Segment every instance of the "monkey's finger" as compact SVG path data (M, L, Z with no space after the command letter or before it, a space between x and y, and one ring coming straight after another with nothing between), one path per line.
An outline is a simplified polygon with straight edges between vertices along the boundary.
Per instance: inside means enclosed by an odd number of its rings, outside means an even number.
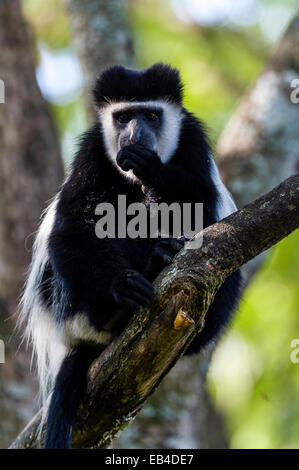
M175 253L176 253L182 249L184 245L184 243L185 242L172 238L167 239L167 240L159 242L159 246L165 248L163 249L167 248L170 252Z
M189 238L184 235L182 235L182 236L176 239L178 241L184 244L185 242L190 241L190 238Z
M125 160L130 157L133 156L140 159L140 155L132 151L130 151L128 147L126 147L120 151L117 156L116 160L118 164L120 164Z
M149 165L153 166L157 166L154 164L160 162L160 161L157 155L151 151L147 151L149 150L139 147L143 150L139 152L133 151L130 147L126 147L119 158L119 161L121 164L124 159L129 159L136 162L137 163L144 166L144 168L148 168Z
M131 270L127 270L127 278L131 278L130 279L134 278L136 280L140 280L146 284L150 286L152 286L152 285L142 274L137 271L133 269L129 269Z
M170 245L173 251L177 252L181 250L183 247L185 242L182 240L178 240L173 238L171 239L170 240Z
M121 299L121 304L128 307L134 312L138 310L140 306L138 303L130 299L130 298L125 297Z
M163 264L163 265L167 265L171 263L173 258L167 252L166 254L163 250L157 252L157 256L162 260Z
M150 282L144 277L141 274L137 273L137 275L132 278L128 280L128 284L131 285L137 286L141 292L142 292L146 295L153 296L154 294L154 289L152 283Z
M131 156L133 155L127 155L125 159L119 159L118 164L123 171L136 170L136 173L137 171L139 178L141 173L145 173L146 171L146 167L143 168L143 163L136 157Z
M135 302L139 305L145 307L149 307L151 303L152 297L149 297L141 294L137 290L135 291L131 291L129 297L131 300Z
M136 278L128 279L128 285L133 287L134 285L139 291L139 292L147 296L152 297L154 296L154 292L152 284L144 278L140 276L141 277Z
M129 161L136 164L140 165L142 167L146 168L146 163L147 163L142 157L142 156L129 151L125 150L117 162L119 166L122 166L125 162Z
M126 147L124 150L136 155L138 158L142 157L143 159L150 160L155 160L155 159L159 160L159 158L155 151L154 151L143 146L139 144L133 144L131 145Z
M127 160L122 164L121 168L125 171L127 171L131 170L134 172L135 176L142 180L144 180L146 177L146 170L141 167L142 166L138 164L129 160Z
M129 171L129 170L133 169L134 163L127 159L125 160L120 163L119 164L120 168L125 171Z

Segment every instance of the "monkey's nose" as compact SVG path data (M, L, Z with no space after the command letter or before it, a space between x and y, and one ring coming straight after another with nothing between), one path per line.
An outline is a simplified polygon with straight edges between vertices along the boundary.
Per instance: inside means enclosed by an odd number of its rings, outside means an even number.
M131 144L133 144L137 143L141 141L142 132L142 128L139 126L135 128L134 128L130 136L130 140Z
M138 143L141 139L142 130L141 127L138 127L137 131L136 132L136 140Z

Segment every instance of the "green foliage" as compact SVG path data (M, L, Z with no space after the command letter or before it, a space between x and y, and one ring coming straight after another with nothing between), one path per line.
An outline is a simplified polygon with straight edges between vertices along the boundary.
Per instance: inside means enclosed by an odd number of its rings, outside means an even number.
M52 50L69 47L71 40L70 30L68 26L68 20L62 0L53 0L49 1L39 0L23 0L23 6L25 14L28 16L31 26L38 41L46 43Z
M239 98L258 75L264 63L265 49L264 45L259 49L251 45L250 39L238 32L225 28L202 28L198 26L185 25L176 18L170 9L165 11L158 0L154 0L150 2L144 1L136 2L131 12L131 22L133 30L138 64L142 67L149 67L152 63L162 61L177 67L181 72L182 78L185 84L185 104L188 109L202 119L209 126L212 139L216 140L236 105Z
M291 360L291 341L299 336L299 298L298 294L299 276L299 231L297 231L274 247L265 264L247 290L235 320L229 332L224 338L215 355L209 378L210 387L216 403L228 418L228 427L231 438L231 445L235 448L299 448L299 404L298 400L299 380L299 364L294 364Z

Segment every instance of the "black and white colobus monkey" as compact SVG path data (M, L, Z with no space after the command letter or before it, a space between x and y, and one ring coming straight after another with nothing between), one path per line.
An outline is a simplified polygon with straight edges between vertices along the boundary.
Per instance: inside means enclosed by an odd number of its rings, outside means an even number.
M46 448L69 448L71 443L71 429L74 424L78 406L84 390L87 371L91 363L98 354L100 345L107 345L116 334L123 329L130 313L140 306L149 307L154 294L152 284L154 278L182 247L182 241L174 239L97 238L95 231L96 222L95 207L102 201L117 205L118 195L126 195L127 203L156 201L168 203L202 202L205 228L236 210L234 202L221 180L201 123L182 106L182 84L177 70L162 64L156 64L146 70L134 71L117 65L107 69L96 82L94 93L99 119L83 137L69 175L44 215L35 242L31 267L23 298L22 316L27 322L27 330L35 350L43 400L52 392L47 421ZM208 312L204 329L190 347L188 353L197 352L218 335L227 323L238 302L240 290L240 274L237 270L224 282Z

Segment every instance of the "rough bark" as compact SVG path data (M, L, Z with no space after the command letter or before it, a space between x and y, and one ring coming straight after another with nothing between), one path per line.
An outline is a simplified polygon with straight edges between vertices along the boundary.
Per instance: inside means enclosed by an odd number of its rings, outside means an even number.
M149 399L133 423L129 426L118 436L112 441L112 448L121 449L133 448L164 449L206 449L211 448L218 449L227 448L229 444L226 435L222 418L215 410L205 386L205 379L210 363L210 358L214 348L214 344L210 344L201 354L180 359L161 383L156 391Z
M194 337L203 327L204 316L218 289L229 274L280 240L299 227L299 174L291 177L267 194L251 203L241 210L204 230L202 247L197 249L183 249L175 258L172 264L159 275L155 282L156 297L151 309L138 312L132 319L122 334L109 345L91 367L86 394L81 406L73 438L73 447L107 447L118 431L122 430L133 418L143 405L145 401L184 352ZM37 416L11 446L11 448L25 448L38 446L36 431L40 416Z
M126 66L131 66L134 62L133 44L128 23L126 12L126 2L119 0L113 0L108 2L105 0L68 0L67 2L71 26L73 32L74 44L82 66L84 76L86 101L88 104L90 116L93 116L93 108L91 105L91 93L96 77L107 67L113 64L118 64Z
M0 104L0 274L0 338L5 341L6 363L0 365L0 447L6 447L18 433L33 411L35 401L32 398L36 392L36 386L29 371L30 359L22 347L18 350L20 337L11 334L16 318L7 319L16 313L17 301L24 278L24 273L30 259L29 250L32 238L27 239L36 229L40 215L45 203L54 193L62 177L63 171L58 141L47 106L42 97L35 78L35 67L32 55L32 41L22 14L19 0L1 0L0 5L0 77L5 85L5 103Z

